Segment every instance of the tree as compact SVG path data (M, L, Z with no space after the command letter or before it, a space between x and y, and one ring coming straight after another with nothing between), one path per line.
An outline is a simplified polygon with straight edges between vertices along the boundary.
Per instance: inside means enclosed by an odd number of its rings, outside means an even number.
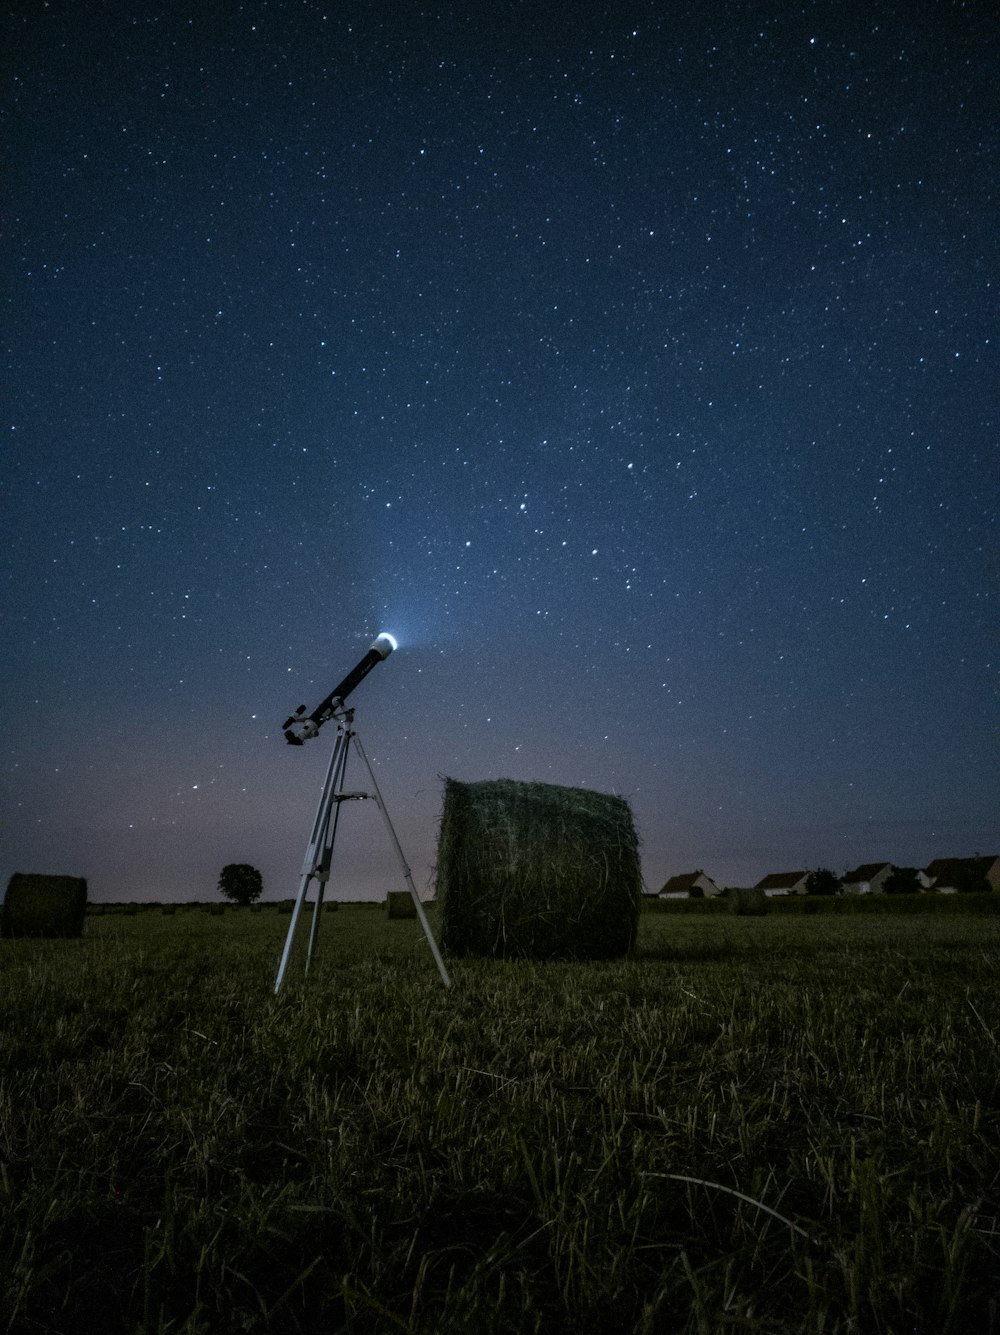
M894 868L884 883L884 894L908 894L919 893L922 888L918 872L915 868Z
M992 891L992 884L973 866L964 866L959 869L954 878L956 890L960 893L988 893Z
M808 895L835 895L839 893L841 888L839 879L831 870L824 868L818 868L810 873L806 880L805 888Z
M239 905L249 905L259 899L262 893L263 885L261 873L250 864L229 864L222 868L217 888L224 897Z

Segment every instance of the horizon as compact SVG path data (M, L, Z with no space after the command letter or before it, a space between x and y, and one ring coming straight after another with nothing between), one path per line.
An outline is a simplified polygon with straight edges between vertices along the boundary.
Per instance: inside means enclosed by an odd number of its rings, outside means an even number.
M882 866L888 863L897 869L909 869L927 872L935 859L923 865L908 863L897 864L887 859L880 861L850 863L840 871L832 867L810 866L778 871L774 869L758 877L756 881L739 884L720 881L706 868L692 868L685 872L670 872L657 891L644 882L642 896L652 898L658 896L672 878L696 873L708 876L722 891L753 888L768 875L787 875L818 870L830 870L842 881L848 870L869 865ZM389 890L407 889L401 877L399 882L387 886L379 898L375 893L358 897L329 888L324 895L324 903L383 905ZM92 898L88 881L88 904L197 904L220 902L218 898L211 899L197 898ZM263 904L285 904L296 901L296 893L278 897L267 894L266 890L254 903ZM1000 854L969 854L943 855L944 859L951 861L965 861L1000 858ZM432 886L427 890L418 890L422 903L434 902L437 890ZM305 906L311 906L316 902L314 888L310 887L309 897L305 900ZM933 885L925 892L935 893ZM233 902L222 898L224 904ZM221 896L216 887L215 896Z

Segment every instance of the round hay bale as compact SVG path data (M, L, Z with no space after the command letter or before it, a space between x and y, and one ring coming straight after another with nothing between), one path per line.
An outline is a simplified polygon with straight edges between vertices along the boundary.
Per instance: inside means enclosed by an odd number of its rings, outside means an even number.
M82 936L87 905L87 881L78 877L15 873L9 879L0 920L0 933L4 938L27 937L71 938Z
M442 946L455 954L508 957L603 959L626 955L633 949L637 935L642 891L639 845L629 804L622 798L590 790L501 779L467 784L446 778L437 856L436 889L440 905Z
M389 920L415 919L417 915L410 891L388 891L385 903Z

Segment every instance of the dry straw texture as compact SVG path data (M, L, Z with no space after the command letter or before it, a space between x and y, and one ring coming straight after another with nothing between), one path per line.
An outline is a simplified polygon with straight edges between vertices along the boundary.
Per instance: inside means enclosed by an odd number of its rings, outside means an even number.
M85 879L77 877L14 873L9 880L0 919L0 933L4 938L21 937L82 937L86 912L87 884Z
M389 919L413 919L417 916L411 893L407 891L388 891L386 901L386 907Z
M455 954L543 958L612 958L628 954L634 946L638 927L642 884L637 838L629 805L623 798L589 790L500 779L466 784L447 778L438 847L436 883L442 918L442 946Z
M730 910L737 916L765 916L769 909L770 901L761 887L750 887L748 888L734 888L729 893Z

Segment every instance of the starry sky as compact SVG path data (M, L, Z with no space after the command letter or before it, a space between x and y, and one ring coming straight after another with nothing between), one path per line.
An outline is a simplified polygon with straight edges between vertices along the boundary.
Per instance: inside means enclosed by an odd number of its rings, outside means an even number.
M732 886L796 868L1000 853L998 751L995 76L1000 48L993 6L975 0L901 4L499 0L432 4L280 0L225 5L21 0L4 17L4 296L1 883L15 870L87 875L93 900L212 898L224 863L257 865L269 899L293 895L334 733L289 748L280 725L298 704L315 705L385 629L400 647L352 696L360 732L420 890L429 891L445 777L505 777L614 790L633 805L648 889L695 867ZM377 897L400 883L374 805L350 805L341 824L332 894Z

